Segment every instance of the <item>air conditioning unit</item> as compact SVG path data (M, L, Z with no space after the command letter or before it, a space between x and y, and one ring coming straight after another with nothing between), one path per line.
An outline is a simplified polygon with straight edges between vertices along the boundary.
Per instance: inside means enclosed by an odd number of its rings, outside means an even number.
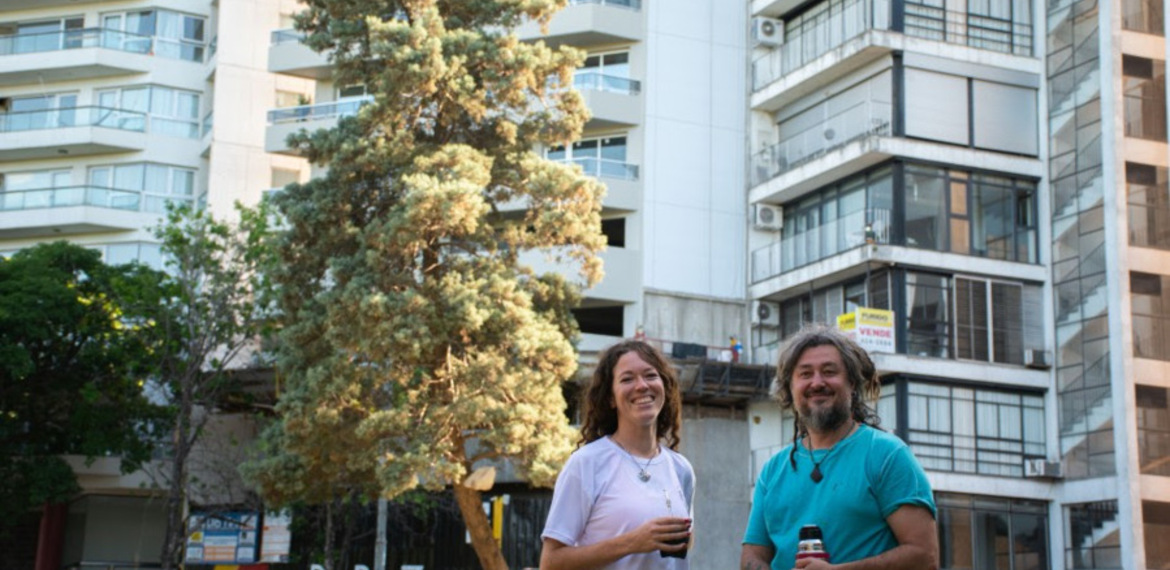
M753 204L752 217L753 225L756 229L772 231L778 231L782 229L783 225L783 207L764 204Z
M1028 478L1045 478L1056 479L1062 477L1062 470L1060 461L1051 461L1041 458L1030 458L1024 460L1024 475Z
M769 327L778 327L780 323L780 313L778 303L763 301L753 301L751 309L751 320L753 325Z
M1052 365L1052 360L1051 355L1048 350L1031 348L1032 349L1025 349L1024 356L1024 363L1026 367L1037 369L1049 369Z
M754 45L772 47L781 46L784 42L784 23L782 20L763 17L757 17L752 19L752 37Z

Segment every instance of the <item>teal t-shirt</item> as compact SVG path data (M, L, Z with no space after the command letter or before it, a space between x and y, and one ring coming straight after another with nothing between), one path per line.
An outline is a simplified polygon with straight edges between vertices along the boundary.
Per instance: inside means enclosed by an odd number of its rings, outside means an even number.
M819 463L823 479L817 484L810 478L814 465L809 450L796 443L796 469L790 462L791 445L786 447L766 464L756 485L744 543L772 547L776 550L771 566L779 570L791 568L794 564L799 530L803 525L816 524L822 529L825 548L834 563L850 562L878 555L897 546L897 540L885 519L902 505L914 505L926 508L936 517L936 510L930 485L922 468L907 446L896 436L862 424L856 431L830 449L813 451L812 455Z

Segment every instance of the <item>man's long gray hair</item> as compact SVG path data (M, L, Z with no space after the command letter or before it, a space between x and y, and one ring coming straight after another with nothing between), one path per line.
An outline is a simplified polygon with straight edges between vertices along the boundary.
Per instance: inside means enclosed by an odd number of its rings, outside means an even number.
M794 409L792 389L793 376L797 362L807 349L822 346L831 346L837 349L842 359L851 390L851 403L850 415L856 422L874 427L880 427L880 418L868 402L875 402L880 394L881 385L874 363L865 350L837 328L822 324L808 324L789 339L779 358L777 374L771 387L771 396L778 401L783 409L794 411L794 444L808 434L807 427L799 411ZM795 468L795 444L791 459Z

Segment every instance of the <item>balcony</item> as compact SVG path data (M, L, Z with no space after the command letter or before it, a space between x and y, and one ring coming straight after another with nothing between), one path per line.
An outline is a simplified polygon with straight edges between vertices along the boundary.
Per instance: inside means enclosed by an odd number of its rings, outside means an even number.
M304 33L294 29L281 29L271 32L268 62L268 70L273 73L285 74L315 80L321 80L328 79L332 73L333 66L327 53L317 53L303 43Z
M855 141L871 137L882 137L891 135L892 104L874 101L863 101L813 126L795 134L752 156L752 186L759 185L826 153Z
M48 235L60 235L136 229L144 227L159 218L159 212L145 213L142 192L92 186L63 187L0 192L0 238L10 239Z
M636 125L641 121L642 111L640 81L588 71L579 71L574 75L573 86L581 92L592 115L586 125L586 129L601 129Z
M611 159L587 158L564 159L563 162L575 164L581 167L585 175L601 179L611 179L625 181L636 181L639 177L639 166Z
M275 109L269 111L265 147L266 152L300 156L299 150L289 148L286 142L288 136L303 129L311 132L321 129L328 129L334 127L340 118L353 115L364 105L372 100L372 96L363 98Z
M825 1L787 22L785 43L752 63L752 108L773 112L797 98L820 87L836 78L895 51L915 51L933 54L937 49L921 41L938 42L980 50L1030 58L1033 52L1032 25L1027 19L1016 21L906 2L904 30L893 29L890 0L848 0L840 5ZM971 56L971 61L986 60L983 56Z
M642 259L641 251L623 248L611 247L600 253L606 276L594 287L583 292L584 297L589 299L627 303L637 302L641 292L640 280ZM558 260L554 256L558 254L557 248L553 248L552 258L541 251L528 251L521 254L519 262L530 267L538 274L551 272L558 273L575 282L580 282L577 272L578 265L571 259Z
M838 219L823 224L811 230L787 236L779 241L754 250L751 254L751 283L756 284L803 266L837 255L868 243L883 245L889 243L890 213L888 209L872 209L860 210L845 215Z
M148 115L140 112L96 106L82 106L56 109L16 112L0 114L0 160L21 160L138 151L145 150Z
M156 38L111 29L89 28L45 33L0 36L0 86L87 79L148 72L151 68Z
M568 6L553 17L548 26L548 34L543 34L537 22L527 22L516 28L515 33L521 39L527 41L543 40L547 44L554 46L564 44L585 48L592 46L622 42L639 41L645 38L641 6L641 0L570 0Z

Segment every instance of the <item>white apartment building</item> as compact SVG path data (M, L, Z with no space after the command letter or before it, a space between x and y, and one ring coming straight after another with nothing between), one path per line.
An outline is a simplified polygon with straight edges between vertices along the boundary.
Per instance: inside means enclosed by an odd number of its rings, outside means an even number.
M157 225L167 202L187 202L207 206L222 216L231 214L233 202L256 203L265 189L309 176L304 159L266 153L264 147L265 113L283 90L301 89L305 81L271 74L267 70L268 35L251 30L281 28L280 15L297 10L293 0L6 0L0 3L0 255L44 241L66 239L101 251L107 263L123 263L134 260L160 266L159 247L149 228ZM144 472L122 475L117 458L101 458L89 465L80 458L71 458L84 493L68 505L43 513L39 531L5 554L4 567L53 569L99 561L130 566L158 562L163 526L159 480ZM212 427L246 440L254 436L254 427L245 415L228 415ZM218 449L205 459L239 463L239 450ZM219 488L220 496L203 500L230 501L241 492L230 483ZM43 551L54 554L34 560L39 536Z
M748 194L754 223L749 235L753 358L771 363L783 338L807 321L830 321L861 306L894 312L895 349L875 355L884 384L879 410L885 425L911 444L937 491L942 568L1170 568L1170 448L1168 306L1161 299L1167 263L1166 26L1162 0L1076 1L754 0L750 4L753 43ZM767 402L752 407L753 471L791 439L791 425Z

